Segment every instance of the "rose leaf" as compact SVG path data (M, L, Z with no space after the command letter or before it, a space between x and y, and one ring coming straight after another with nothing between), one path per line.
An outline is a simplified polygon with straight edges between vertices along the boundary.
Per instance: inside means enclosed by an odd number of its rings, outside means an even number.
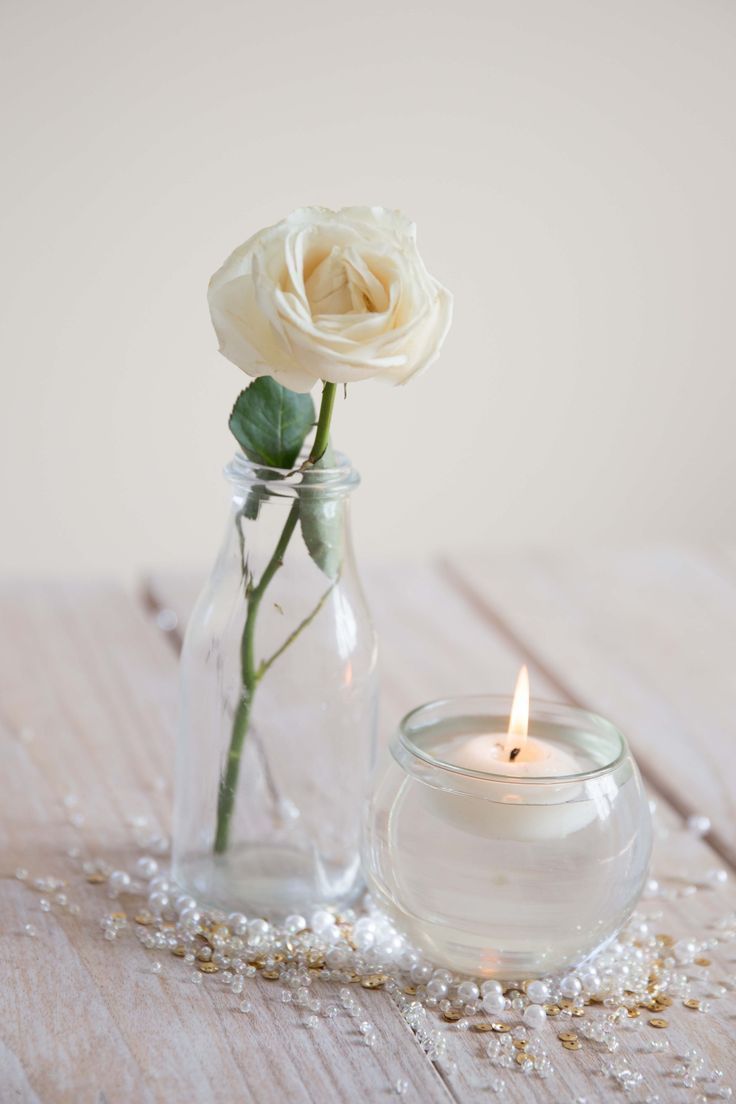
M303 537L311 558L330 580L335 580L339 573L342 561L343 508L344 502L342 495L328 492L320 486L320 469L334 467L334 455L329 445L327 450L319 460L304 472L299 494L300 508L300 520Z
M264 376L256 379L238 396L229 419L229 427L246 455L251 461L273 468L288 469L293 467L307 435L316 423L314 405L310 395L290 391L271 378Z

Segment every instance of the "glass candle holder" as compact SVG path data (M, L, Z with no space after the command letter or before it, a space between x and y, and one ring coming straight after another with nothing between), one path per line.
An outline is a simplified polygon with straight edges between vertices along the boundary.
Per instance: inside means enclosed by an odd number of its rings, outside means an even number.
M649 807L636 764L623 735L604 718L564 705L536 702L531 709L529 735L548 745L558 761L575 763L575 772L556 776L496 774L457 765L458 750L480 735L506 732L511 699L484 695L425 704L406 716L392 742L368 808L363 841L363 865L369 888L379 904L432 962L479 978L520 979L549 975L573 968L612 939L633 911L647 877L652 837Z

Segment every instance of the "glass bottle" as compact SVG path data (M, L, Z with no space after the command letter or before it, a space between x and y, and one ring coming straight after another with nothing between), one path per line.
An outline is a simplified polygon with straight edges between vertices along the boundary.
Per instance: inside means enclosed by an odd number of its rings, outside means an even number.
M319 905L345 905L361 891L359 844L361 811L375 752L377 700L375 635L356 569L349 523L349 496L360 480L345 456L331 455L330 466L291 471L262 467L237 454L225 472L232 487L232 506L221 551L188 624L181 656L181 715L177 757L173 844L174 877L181 888L209 906L274 918Z

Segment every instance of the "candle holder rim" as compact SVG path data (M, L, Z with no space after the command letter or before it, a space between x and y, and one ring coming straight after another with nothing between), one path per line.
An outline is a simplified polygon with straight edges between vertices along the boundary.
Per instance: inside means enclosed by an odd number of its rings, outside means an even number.
M409 711L400 721L394 742L398 739L405 751L433 768L453 775L515 787L528 786L549 786L573 783L577 784L602 777L615 771L631 754L627 739L619 728L600 714L567 703L536 697L530 705L530 720L540 708L548 707L574 714L576 718L588 719L598 726L603 725L618 740L618 752L607 763L583 771L565 775L526 775L520 777L463 767L435 757L417 745L408 734L406 726L417 715L427 710L462 702L512 705L512 695L494 694L469 694L436 699L423 703Z

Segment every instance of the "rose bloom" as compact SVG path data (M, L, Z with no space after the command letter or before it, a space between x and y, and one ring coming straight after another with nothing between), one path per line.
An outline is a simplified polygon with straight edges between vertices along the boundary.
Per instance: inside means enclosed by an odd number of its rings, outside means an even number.
M374 377L402 384L428 366L437 357L452 320L452 295L428 273L417 250L414 224L400 213L381 208L347 208L334 212L320 207L301 208L274 226L260 231L233 253L211 279L208 296L213 324L224 356L251 376L270 375L292 391L307 392L320 380L345 384Z

